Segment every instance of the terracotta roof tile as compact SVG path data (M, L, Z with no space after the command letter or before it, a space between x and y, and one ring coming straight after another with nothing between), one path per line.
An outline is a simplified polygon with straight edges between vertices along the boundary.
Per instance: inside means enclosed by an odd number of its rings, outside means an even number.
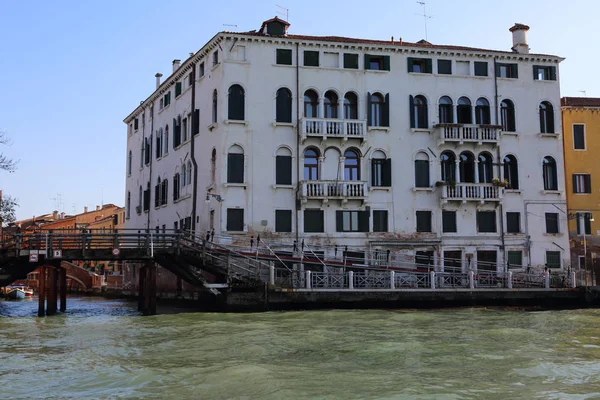
M568 107L600 107L600 98L584 97L562 97L561 100L561 106Z

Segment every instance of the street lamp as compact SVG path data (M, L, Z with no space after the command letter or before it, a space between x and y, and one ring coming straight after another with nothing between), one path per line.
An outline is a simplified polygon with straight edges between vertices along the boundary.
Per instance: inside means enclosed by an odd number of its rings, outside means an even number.
M224 201L225 199L221 197L221 196L217 194L207 193L205 199L205 203L210 203L210 198L212 197L220 203Z

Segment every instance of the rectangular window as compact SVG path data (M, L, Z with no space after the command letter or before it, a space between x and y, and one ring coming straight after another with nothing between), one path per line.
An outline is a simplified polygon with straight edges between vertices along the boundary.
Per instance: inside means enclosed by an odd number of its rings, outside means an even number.
M176 82L175 89L175 97L178 97L182 92L182 82Z
M358 61L358 54L352 54L344 53L344 68L351 69L357 69L359 68Z
M388 232L388 211L386 210L374 210L373 213L373 232Z
M372 186L375 187L391 187L391 159L372 159L371 164Z
M319 65L319 52L317 51L304 51L304 66L311 66L318 67Z
M320 233L324 232L324 210L317 210L306 209L304 212L304 233Z
M276 64L281 65L292 65L292 50L290 49L276 49Z
M477 211L477 222L478 232L483 233L493 233L497 232L496 223L496 211Z
M582 124L574 124L573 127L573 135L574 149L580 150L584 150L586 149L585 142L585 126Z
M193 73L189 73L188 76L188 87L191 87L193 85L194 81L194 75Z
M486 62L480 62L476 61L475 63L474 61L474 68L475 76L488 76L488 63Z
M292 210L275 210L275 232L292 232Z
M533 76L534 80L550 80L555 81L556 79L556 67L552 66L538 66L534 65L533 68Z
M276 156L276 185L292 185L292 156Z
M219 62L219 58L218 51L215 51L212 56L212 65L214 66L218 64Z
M432 232L432 215L431 211L416 211L416 231L425 233L426 232Z
M369 70L390 71L390 56L374 55L364 54L364 69Z
M560 268L561 266L561 255L560 251L546 251L546 266L549 268Z
M206 63L202 62L199 67L199 77L203 77L205 73L205 64Z
M519 233L521 232L520 227L520 213L518 212L507 212L506 214L507 228L507 233Z
M482 271L497 271L497 252L488 250L478 250L477 253L477 270Z
M336 232L368 232L369 211L336 211Z
M442 231L445 233L456 233L457 231L456 211L448 211L444 210L443 212L442 210Z
M587 235L591 235L591 214L589 213L578 213L576 214L577 230L577 234L580 235L586 234Z
M558 213L545 213L546 231L546 233L553 234L558 234L559 230Z
M323 61L322 65L323 67L332 68L339 68L339 53L331 52L324 52L323 57Z
M410 58L410 56L407 60L408 66L408 73L432 73L432 60L428 58Z
M591 188L591 178L590 174L572 174L573 184L573 192L580 194L588 194L592 193Z
M506 78L514 78L514 79L518 78L518 64L497 63L496 66L496 75L497 77Z
M227 183L244 183L244 154L228 154L227 179Z
M138 130L139 124L138 118L135 118L134 123L134 130Z
M468 61L456 61L456 74L462 76L467 76L471 75L470 68L470 62Z
M227 215L226 230L232 232L242 232L244 227L244 209L235 209L227 208Z
M448 74L448 75L452 74L452 61L450 60L444 60L438 59L437 63L438 67L438 74Z
M509 268L512 267L519 267L523 265L522 255L522 251L508 251L507 256L507 263Z

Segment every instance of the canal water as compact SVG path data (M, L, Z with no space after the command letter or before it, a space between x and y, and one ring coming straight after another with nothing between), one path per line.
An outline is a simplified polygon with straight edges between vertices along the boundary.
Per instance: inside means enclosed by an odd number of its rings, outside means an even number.
M163 315L140 317L133 302L85 298L68 298L68 313L46 318L36 318L36 301L0 302L0 389L3 398L20 399L43 398L78 399L116 398L173 399L491 399L571 399L600 398L600 310L530 311L515 309L450 309L430 311L394 310L344 310L239 314L193 313L171 308L158 308Z

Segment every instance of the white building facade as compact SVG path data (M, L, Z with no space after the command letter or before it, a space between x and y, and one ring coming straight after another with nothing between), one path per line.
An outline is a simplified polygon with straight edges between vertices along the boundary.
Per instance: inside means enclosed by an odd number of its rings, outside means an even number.
M128 229L190 229L201 235L214 228L216 235L245 241L260 234L264 242L299 243L331 253L347 249L355 257L392 258L410 263L434 265L440 270L449 268L502 270L508 266L567 268L570 264L566 210L558 66L562 57L530 54L526 39L527 26L518 24L511 28L514 48L509 52L419 43L289 35L287 22L275 18L264 22L259 31L240 33L220 32L184 62L173 61L173 72L162 84L157 73L157 90L124 120L128 127L126 197Z

